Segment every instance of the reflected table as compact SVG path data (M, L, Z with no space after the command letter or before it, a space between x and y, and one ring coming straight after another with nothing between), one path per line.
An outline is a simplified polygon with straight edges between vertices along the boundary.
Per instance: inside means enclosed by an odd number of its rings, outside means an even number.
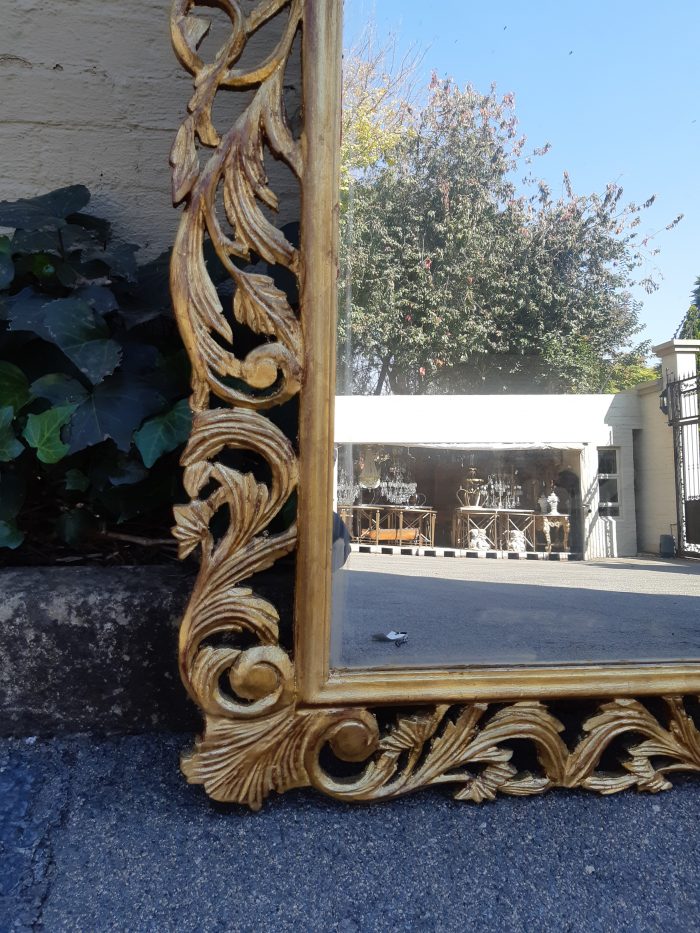
M542 515L531 510L517 509L488 509L477 507L460 507L453 512L452 542L454 547L477 551L498 550L519 553L537 551L537 533L541 533L544 539L546 552L552 553L552 529L561 529L562 549L568 552L569 544L570 520L569 515Z
M514 552L535 551L535 514L533 510L511 509L488 509L477 507L460 507L453 512L453 547L474 550L505 550Z
M547 554L552 552L552 538L551 533L552 529L561 529L562 545L563 551L569 551L570 521L570 516L565 514L537 514L535 517L535 525L537 530L541 530L545 538Z
M380 545L412 545L424 547L432 547L434 543L436 518L437 514L436 510L424 507L379 505L344 507L338 512L348 528L353 542Z

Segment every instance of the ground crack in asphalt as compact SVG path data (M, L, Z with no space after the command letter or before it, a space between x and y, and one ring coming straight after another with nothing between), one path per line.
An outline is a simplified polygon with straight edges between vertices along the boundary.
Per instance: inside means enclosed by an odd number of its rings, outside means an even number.
M32 925L32 933L40 933L43 929L43 916L45 907L51 891L51 882L55 869L55 837L57 832L65 829L70 812L74 793L74 783L71 779L75 755L63 748L62 757L66 759L68 765L67 774L61 781L61 798L53 817L47 824L45 835L42 840L47 855L42 880L42 888L37 908L37 913Z
M52 767L35 767L45 760L24 742L13 742L13 753L3 755L0 764L0 851L4 868L0 885L0 928L15 931L43 931L43 913L51 888L51 878L55 870L54 851L55 834L65 826L71 808L72 788L71 777L75 755L70 749L57 749L49 758L61 758L61 765L58 776Z

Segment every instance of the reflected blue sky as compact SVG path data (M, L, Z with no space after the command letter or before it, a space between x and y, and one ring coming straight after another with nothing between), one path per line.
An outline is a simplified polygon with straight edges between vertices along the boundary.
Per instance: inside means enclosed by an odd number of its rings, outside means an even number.
M568 170L577 193L602 192L609 181L618 181L625 189L624 201L642 202L655 193L657 201L643 216L640 237L660 231L654 242L661 251L648 266L660 280L660 287L652 296L637 288L636 296L642 303L643 338L658 343L670 338L686 312L695 279L700 275L700 192L698 184L698 154L700 138L700 104L698 100L698 38L700 34L700 4L695 0L670 0L665 5L644 0L590 0L586 3L546 0L503 0L496 7L464 0L345 0L346 44L351 43L369 20L374 18L380 34L394 33L401 48L417 44L428 48L420 70L426 86L432 71L486 91L494 81L500 93L514 92L520 128L531 147L552 143L551 152L535 162L536 173L549 183L555 196L562 191L562 172ZM669 233L663 228L680 212L686 217Z

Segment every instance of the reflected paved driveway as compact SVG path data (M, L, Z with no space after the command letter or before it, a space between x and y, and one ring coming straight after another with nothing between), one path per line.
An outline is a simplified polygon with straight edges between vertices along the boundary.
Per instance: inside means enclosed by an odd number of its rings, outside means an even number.
M342 667L368 667L477 664L581 663L623 661L643 661L700 658L700 561L629 559L589 562L545 562L416 557L354 553L334 577L334 621L333 664ZM400 648L374 640L374 635L394 628L408 631L408 643Z

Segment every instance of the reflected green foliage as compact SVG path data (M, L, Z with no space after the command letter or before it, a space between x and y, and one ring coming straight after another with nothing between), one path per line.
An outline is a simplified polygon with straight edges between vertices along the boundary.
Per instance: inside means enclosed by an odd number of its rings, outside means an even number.
M700 284L698 284L693 294L694 302L688 310L678 330L677 335L680 339L700 339Z
M370 22L354 48L345 50L343 58L341 159L341 198L346 195L355 178L381 161L391 164L403 138L411 133L414 120L413 99L416 95L417 69L424 55L416 47L401 56L394 36L381 42Z
M661 378L661 363L651 366L646 355L638 350L634 350L628 353L621 353L614 359L610 363L605 391L610 392L619 392L628 390L640 384Z
M338 390L364 393L577 392L613 391L656 376L646 362L648 344L633 343L641 328L631 288L647 258L646 244L637 244L637 230L645 205L624 204L622 188L611 183L602 194L576 195L565 175L560 198L532 175L530 165L546 148L526 156L524 138L519 136L512 95L501 98L433 78L427 102L388 158L355 172L342 200L341 261Z

